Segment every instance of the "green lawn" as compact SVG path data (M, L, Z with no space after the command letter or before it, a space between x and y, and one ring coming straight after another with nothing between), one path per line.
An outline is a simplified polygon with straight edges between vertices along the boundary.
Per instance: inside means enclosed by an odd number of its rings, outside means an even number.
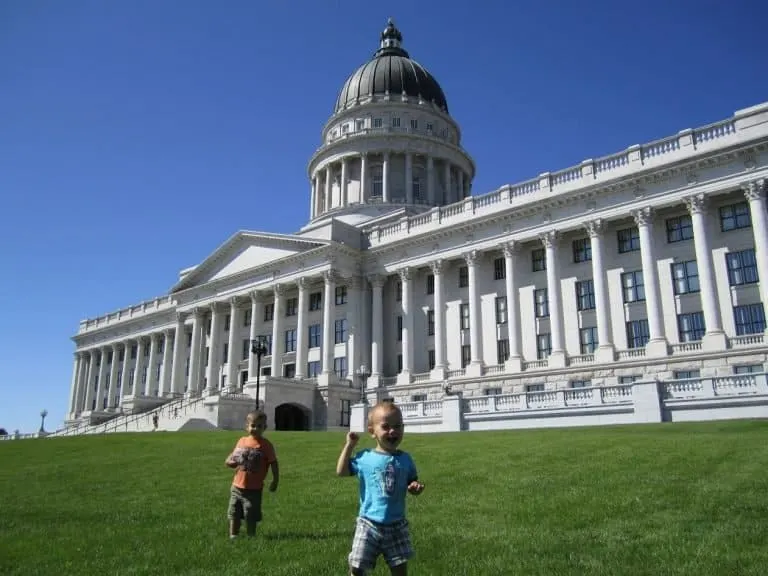
M612 574L764 575L768 563L768 421L655 425L602 428L407 436L402 447L412 452L427 488L420 497L409 497L409 516L416 555L410 565L411 575L555 575ZM282 477L278 494L264 494L264 521L255 540L228 541L226 511L231 473L222 463L239 434L227 432L141 434L0 442L0 575L169 575L344 575L357 505L356 479L334 477L335 461L344 438L340 433L270 433L280 458ZM388 574L380 558L375 574Z

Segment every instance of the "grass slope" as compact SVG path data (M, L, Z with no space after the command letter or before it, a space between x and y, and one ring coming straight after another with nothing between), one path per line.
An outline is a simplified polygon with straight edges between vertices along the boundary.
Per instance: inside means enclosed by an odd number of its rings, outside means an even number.
M416 554L409 571L418 575L574 574L688 575L763 574L768 563L768 422L737 422L407 436L402 447L413 453L426 489L422 496L409 498L409 515ZM333 470L344 435L327 433L270 433L281 461L282 477L278 494L264 494L264 521L255 540L228 541L226 511L231 473L222 463L239 435L227 432L123 435L0 442L0 575L66 574L156 575L344 575L356 511L356 480L335 477ZM387 574L380 558L375 574Z

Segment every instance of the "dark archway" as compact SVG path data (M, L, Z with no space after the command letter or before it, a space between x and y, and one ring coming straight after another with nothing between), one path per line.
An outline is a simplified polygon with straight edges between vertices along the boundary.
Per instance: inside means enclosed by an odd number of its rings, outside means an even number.
M275 430L309 431L309 413L303 408L295 404L281 404L275 408Z

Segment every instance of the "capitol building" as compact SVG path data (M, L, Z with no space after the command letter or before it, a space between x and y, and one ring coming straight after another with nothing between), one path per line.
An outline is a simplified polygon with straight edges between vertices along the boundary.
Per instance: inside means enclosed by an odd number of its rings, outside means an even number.
M409 429L420 431L768 417L764 302L768 302L768 102L741 110L725 120L552 171L489 192L472 190L476 167L438 81L406 51L402 34L391 21L381 33L376 53L345 80L308 167L309 221L293 235L240 230L197 265L180 271L177 282L162 296L82 321L73 339L76 347L65 433L218 428L240 428L257 395L272 428L320 430L360 426L367 404L390 397L402 406Z

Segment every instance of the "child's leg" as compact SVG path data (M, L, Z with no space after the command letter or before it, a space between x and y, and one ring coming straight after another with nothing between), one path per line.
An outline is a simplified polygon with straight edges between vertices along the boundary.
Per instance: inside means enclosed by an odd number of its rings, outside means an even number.
M238 517L234 517L230 519L230 524L229 531L230 537L235 537L239 534L241 523L241 519Z
M255 536L257 527L258 526L258 522L251 521L247 521L246 526L246 530L247 536L251 537Z
M393 576L407 576L407 563L404 563L397 566L393 567L390 568L391 574Z
M245 494L244 506L246 525L247 535L252 538L256 533L257 525L262 521L262 490L248 490Z
M230 498L228 509L229 525L229 532L230 538L236 537L239 533L241 522L243 515L243 506L239 495L239 491L233 486L231 489Z
M379 547L379 542L380 536L376 527L368 521L362 518L358 518L351 551L348 557L351 576L363 576L375 568L376 559L380 552Z

